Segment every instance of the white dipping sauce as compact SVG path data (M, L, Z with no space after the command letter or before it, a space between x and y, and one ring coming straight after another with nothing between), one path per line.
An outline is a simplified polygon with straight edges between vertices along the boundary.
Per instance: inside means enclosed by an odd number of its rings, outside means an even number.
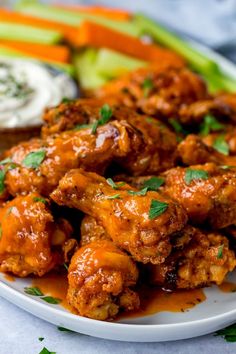
M67 74L57 71L49 70L47 66L34 61L19 59L12 59L0 58L0 128L4 128L21 127L37 125L42 123L42 115L46 107L51 107L59 104L64 97L71 99L75 98L77 94L77 89L75 83Z

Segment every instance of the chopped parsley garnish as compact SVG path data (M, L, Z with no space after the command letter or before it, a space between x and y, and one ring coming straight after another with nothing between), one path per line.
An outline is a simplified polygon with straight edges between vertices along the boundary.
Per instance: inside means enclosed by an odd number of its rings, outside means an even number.
M163 202L153 199L151 202L151 204L149 212L149 219L154 219L164 213L168 207L168 203Z
M113 178L109 178L106 180L107 182L113 189L118 190L118 189L126 184L125 182L116 183L111 179Z
M43 204L47 204L47 200L41 197L34 197L33 200L35 202L42 202Z
M147 98L151 90L154 86L153 82L151 78L146 78L143 82L142 86L144 97Z
M24 290L25 293L33 296L42 296L44 295L38 287L25 287Z
M5 168L0 169L0 194L2 194L4 192L5 188L5 178L7 171L11 170L17 167L16 166L14 163L10 163L8 164L7 162L7 166L3 167Z
M120 199L120 194L116 194L112 196L108 196L107 199L111 200L116 199Z
M74 99L71 99L67 97L63 97L61 101L61 103L66 104L70 103L74 101Z
M134 191L130 190L129 189L128 194L135 196L135 195L138 196L145 196L148 190L148 189L149 188L146 187L142 188L142 189L138 191Z
M44 339L44 337L39 337L38 339L39 341L43 341Z
M217 259L222 259L223 258L223 254L224 244L223 244L218 248Z
M88 128L92 128L94 126L91 124L79 124L75 126L74 129L75 130L79 130Z
M169 123L177 134L189 135L188 134L190 133L182 127L182 126L176 119L172 118L170 120L169 118Z
M219 122L214 116L210 115L206 115L203 122L200 126L200 134L204 136L208 135L210 132L214 132L219 131L224 129L224 125Z
M11 207L9 207L6 213L7 216L11 214L11 213L14 208L13 206Z
M223 329L216 332L216 336L221 336L228 342L236 342L236 324L234 324L232 325L227 327Z
M92 126L92 134L95 134L97 130L98 126L104 125L105 124L109 121L112 116L113 113L111 108L108 104L104 104L100 110L99 114L100 116L99 120L96 121Z
M227 142L225 140L224 136L222 135L218 137L217 137L213 144L214 149L221 153L225 155L229 155L229 146Z
M44 150L37 150L39 151L31 152L23 159L22 163L25 167L29 168L33 168L34 169L38 168L45 158L46 156L46 151Z
M50 351L45 347L44 347L39 354L56 354L56 352L52 352Z
M151 178L147 180L143 183L143 187L145 187L150 191L156 191L160 186L164 184L165 181L164 178L158 177L151 177Z
M58 326L57 328L59 331L72 332L74 333L75 332L71 330L64 327Z
M1 161L0 160L0 164L1 166L9 163L12 163L12 159L11 158L7 158L5 159Z
M193 180L207 179L209 176L207 171L201 170L196 170L188 168L185 173L185 181L188 186Z
M45 296L40 298L42 299L42 300L50 304L59 304L61 301L61 299L55 298L51 296Z
M67 264L65 262L63 265L66 270L68 271L68 269L69 269Z
M0 241L2 237L2 225L0 223Z

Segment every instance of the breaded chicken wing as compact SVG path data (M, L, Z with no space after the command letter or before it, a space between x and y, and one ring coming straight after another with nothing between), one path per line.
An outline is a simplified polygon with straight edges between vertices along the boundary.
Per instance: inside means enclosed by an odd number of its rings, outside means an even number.
M156 263L162 263L171 251L171 245L170 241L172 234L182 229L188 220L184 210L181 206L165 195L158 192L151 191L142 196L136 194L138 191L128 185L124 185L119 187L119 183L112 187L110 181L94 173L89 173L79 169L70 171L61 181L57 189L51 194L51 198L60 205L65 205L69 207L79 209L85 213L96 218L117 245L126 250L138 261L145 263L149 262Z
M111 115L110 120L125 121L141 132L144 142L143 150L141 151L136 163L136 169L133 165L133 173L140 174L156 173L163 170L173 167L175 162L176 156L177 141L176 136L171 130L158 120L137 113L131 109L119 105L116 101L111 103L108 99ZM104 101L93 99L81 99L66 103L68 104L63 103L54 108L48 109L44 117L47 124L43 127L43 135L44 137L53 133L59 133L62 131L72 129L78 125L91 124L99 120L101 116L101 110L104 104Z
M135 169L137 158L143 147L143 143L142 136L137 131L124 121L119 122L115 121L97 128L96 134L92 134L90 128L77 131L70 131L64 132L55 137L50 137L46 140L35 139L18 145L9 150L5 155L12 161L10 164L14 163L13 169L6 166L5 184L9 193L14 196L20 194L25 194L31 191L36 191L46 196L56 187L59 181L64 175L68 171L73 168L81 167L87 170L103 173L107 166L114 160L121 161L128 166Z
M95 218L91 216L87 215L85 215L82 221L80 231L80 246L84 246L92 242L94 242L102 240L111 240L111 238L107 233L103 226L99 224Z
M180 237L186 237L190 240L181 247L174 247L170 255L164 263L159 265L152 265L150 264L146 266L144 273L149 279L149 283L172 289L193 289L199 287L209 286L212 284L221 284L224 280L227 274L233 270L236 265L235 253L229 249L229 243L226 237L223 236L219 233L209 232L205 232L190 226L188 226L180 232Z
M165 172L164 174L165 180L165 184L163 187L163 191L173 198L185 208L189 217L190 221L196 224L205 223L215 229L223 228L235 223L236 217L236 170L222 168L212 163L202 165L190 166L189 168L177 167Z
M184 123L186 122L186 112L185 107L199 100L205 100L209 98L207 91L206 85L198 75L185 68L166 68L148 67L136 70L121 78L114 80L107 84L96 92L94 96L101 98L110 97L114 97L126 106L131 107L146 114L154 116L158 118L166 120L169 118L177 118Z
M68 276L69 286L67 296L68 302L77 310L80 315L99 320L113 319L121 309L126 310L131 310L136 309L140 306L138 294L129 288L136 284L138 277L138 271L136 265L130 257L115 246L112 242L103 240L91 243L79 249L72 258L68 272Z
M32 193L25 196L19 196L11 201L7 202L4 206L0 208L0 223L1 227L0 250L0 270L4 272L10 272L20 277L24 277L30 274L41 276L53 269L55 266L63 263L63 248L66 244L67 239L71 236L72 229L69 223L65 220L54 220L47 203L49 203L38 194Z

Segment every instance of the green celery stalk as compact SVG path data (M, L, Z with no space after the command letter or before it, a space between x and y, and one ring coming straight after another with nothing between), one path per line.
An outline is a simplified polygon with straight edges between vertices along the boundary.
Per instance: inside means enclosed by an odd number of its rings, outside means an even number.
M151 35L156 41L165 46L173 50L184 57L191 65L192 67L200 72L215 72L219 71L218 66L215 62L193 48L187 43L174 34L169 31L149 18L142 14L137 13L134 17L134 21L139 28L142 33L146 33Z
M76 74L79 82L82 89L86 90L95 89L101 86L107 82L107 79L105 78L101 75L97 73L96 63L97 57L97 51L94 49L87 49L82 52L75 54L73 60L75 67Z
M9 23L0 23L0 41L1 39L10 40L21 40L26 42L30 42L46 44L54 44L58 43L62 39L62 35L58 32L53 30L40 29L36 27L23 25L19 24Z
M236 80L233 80L221 73L215 73L217 74L211 73L207 73L204 75L203 73L203 76L206 81L208 85L209 90L211 93L215 93L222 90L227 92L234 93L236 92Z
M38 3L29 3L24 1L16 4L17 11L30 15L43 18L45 19L57 21L76 26L80 24L82 21L87 20L103 25L115 30L134 36L139 36L139 28L132 23L132 21L122 21L122 22L109 19L98 15L94 15L85 13L74 13L71 11L64 9L62 9L51 6Z
M139 60L129 56L124 55L115 51L103 48L98 50L97 54L96 63L96 71L100 74L109 79L117 77L123 74L128 72L148 65L148 63L144 61Z

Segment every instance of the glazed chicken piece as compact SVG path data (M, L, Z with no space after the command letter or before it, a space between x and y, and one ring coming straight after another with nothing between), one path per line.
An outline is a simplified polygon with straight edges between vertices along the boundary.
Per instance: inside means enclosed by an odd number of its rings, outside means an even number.
M182 229L187 220L186 214L184 210L181 206L165 195L158 192L149 191L145 196L135 195L136 190L128 185L116 184L114 189L109 185L110 181L94 173L89 173L80 169L69 171L61 181L57 189L51 194L51 198L59 205L65 205L72 208L76 208L93 217L99 222L117 245L130 253L135 260L145 263L150 262L155 263L162 263L171 251L171 245L170 241L172 234Z
M48 206L48 201L44 199L38 194L33 193L26 196L19 196L5 204L0 210L1 235L0 244L0 270L4 272L10 272L17 276L24 277L30 274L41 276L48 272L58 265L63 264L64 260L63 249L66 245L68 239L72 233L72 229L69 223L65 220L54 220Z
M206 85L198 75L185 68L170 68L166 69L150 66L152 67L142 68L132 72L125 76L112 81L93 94L100 98L114 97L126 106L131 107L146 114L154 116L165 121L170 118L178 119L184 123L190 123L187 117L187 113L185 107L199 100L208 100L209 98Z
M84 129L77 131L72 131L64 132L55 137L50 137L46 140L35 139L18 145L7 152L4 156L11 159L11 163L4 166L6 172L5 181L6 188L11 195L25 194L31 191L36 191L43 195L47 196L57 185L66 172L73 168L81 167L87 170L103 173L107 166L114 160L118 161L123 160L123 163L129 165L131 170L136 168L136 161L143 147L143 143L142 136L137 131L124 121L119 122L114 121L98 128L96 134L92 134L90 129Z
M228 156L224 154L219 152L213 147L208 145L203 142L201 137L191 134L186 137L186 139L181 142L178 146L177 150L177 154L179 158L183 164L188 166L200 164L204 164L210 162L223 166L236 166L236 156Z
M226 237L222 236L220 233L208 232L204 232L199 229L188 226L181 231L179 237L188 239L188 242L181 246L174 247L170 255L164 263L159 265L146 264L144 271L145 277L148 277L151 284L161 286L167 289L192 289L200 287L209 286L212 284L221 284L229 272L233 271L236 265L235 253L229 249L229 243Z
M202 165L190 166L189 168L177 167L165 172L164 174L165 180L165 184L161 189L184 207L189 217L190 221L196 224L206 223L214 229L223 228L235 223L236 217L236 169L225 169L212 163Z
M102 225L100 225L94 217L87 215L85 215L82 221L80 231L80 246L84 246L92 242L94 242L102 240L112 240L110 236L107 233Z
M138 271L136 266L132 259L111 242L103 240L91 243L79 249L73 256L69 268L68 273L69 289L68 287L67 299L70 305L77 310L80 315L99 320L105 320L114 318L118 313L122 309L126 311L139 308L140 303L138 295L130 288L136 284L138 277Z
M143 137L144 143L143 151L141 151L136 163L136 169L133 165L133 174L147 174L152 173L154 174L174 166L176 157L177 140L175 134L161 122L155 119L137 113L131 109L118 105L116 101L112 103L108 100L111 113L110 120L125 121L140 131ZM48 109L45 114L44 119L46 123L42 130L43 134L43 137L55 133L59 133L65 130L73 129L77 126L87 124L92 124L101 118L101 110L104 105L104 101L93 99L79 99L65 104L64 102L57 107ZM130 162L128 162L127 169L130 164Z

